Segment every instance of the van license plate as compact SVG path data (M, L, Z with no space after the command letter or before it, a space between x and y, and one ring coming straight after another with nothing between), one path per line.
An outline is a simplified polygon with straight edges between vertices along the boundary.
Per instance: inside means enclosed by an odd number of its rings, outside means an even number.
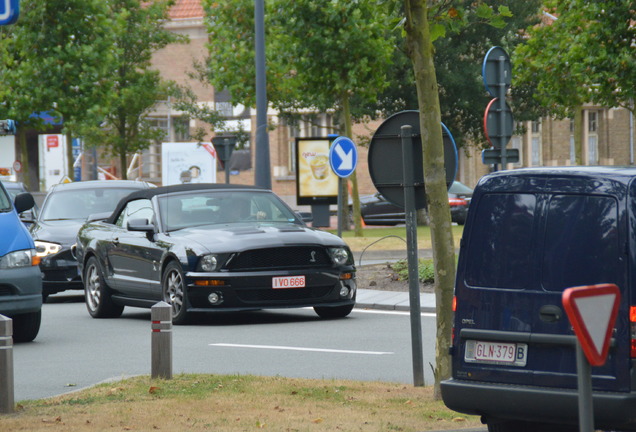
M272 289L286 289L301 288L305 287L305 275L301 276L276 277L273 277L272 282Z
M526 365L527 349L527 344L520 344L500 342L468 340L466 342L465 361L472 363L497 364L523 367Z

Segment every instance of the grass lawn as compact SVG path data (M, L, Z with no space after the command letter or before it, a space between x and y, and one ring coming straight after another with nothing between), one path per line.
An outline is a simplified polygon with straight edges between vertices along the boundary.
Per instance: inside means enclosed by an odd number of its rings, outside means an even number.
M406 226L399 226L397 227L369 227L363 228L363 237L354 237L354 230L342 232L342 237L353 251L361 251L367 248L370 250L399 250L406 249ZM432 249L430 226L418 226L417 231L417 239L418 249ZM458 249L463 231L463 226L456 225L452 225L453 238L456 247ZM338 231L330 229L326 230L336 235Z

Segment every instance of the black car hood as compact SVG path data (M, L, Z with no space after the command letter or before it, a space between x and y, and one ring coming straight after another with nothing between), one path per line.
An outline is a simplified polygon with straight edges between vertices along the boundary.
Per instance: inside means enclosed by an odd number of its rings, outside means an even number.
M31 228L31 233L34 240L38 240L56 243L66 246L70 246L75 243L78 231L83 224L84 220L70 220L42 221L37 221Z
M238 224L240 225L212 225L190 228L174 231L169 234L173 239L182 239L191 245L195 243L200 245L211 252L239 252L245 250L278 247L300 244L314 244L326 246L345 246L344 241L336 235L316 229L297 225Z

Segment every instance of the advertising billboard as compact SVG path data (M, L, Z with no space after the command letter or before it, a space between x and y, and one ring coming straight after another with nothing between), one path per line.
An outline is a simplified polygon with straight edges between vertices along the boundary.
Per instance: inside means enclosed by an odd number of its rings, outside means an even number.
M162 144L162 185L168 185L190 183L216 183L216 168L217 162L216 151L211 143L181 142L167 142Z
M328 138L296 138L296 147L297 205L306 205L337 204L338 194L338 178L331 169L329 159L329 151L332 140Z

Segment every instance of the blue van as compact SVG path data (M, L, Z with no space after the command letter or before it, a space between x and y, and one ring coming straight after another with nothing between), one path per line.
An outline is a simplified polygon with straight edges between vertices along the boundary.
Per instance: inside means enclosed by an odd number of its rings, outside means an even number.
M621 291L621 301L606 364L592 368L594 417L597 430L636 430L636 169L613 167L568 167L525 169L493 173L482 178L474 191L461 243L455 291L455 311L452 349L452 378L441 383L441 393L445 404L453 410L480 416L490 432L559 431L578 430L578 399L575 351L576 338L562 304L562 292L569 287L607 283L617 284Z
M0 314L13 319L13 338L15 342L26 342L34 340L39 331L41 319L42 297L42 281L39 266L39 258L36 254L34 243L24 224L20 221L18 213L31 209L35 203L33 197L30 193L19 193L13 202L0 181L0 248Z

